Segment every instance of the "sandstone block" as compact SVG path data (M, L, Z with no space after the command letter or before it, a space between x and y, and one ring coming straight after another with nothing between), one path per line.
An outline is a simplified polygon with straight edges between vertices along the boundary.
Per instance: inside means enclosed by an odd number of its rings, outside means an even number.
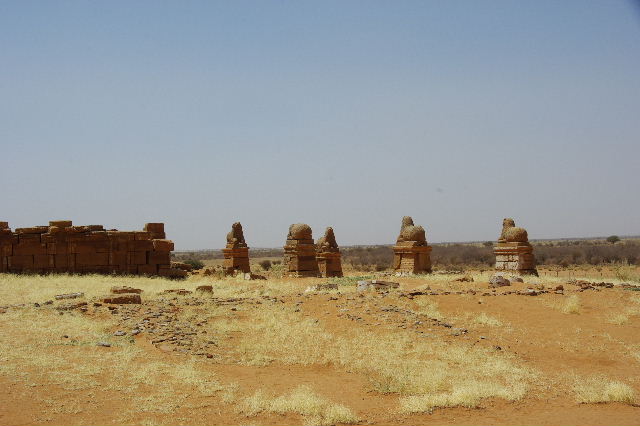
M49 225L50 227L53 226L60 228L64 228L71 227L72 225L72 221L68 220L60 220L58 221L49 221Z
M147 264L147 252L145 251L142 251L138 252L129 252L128 255L128 260L127 264L130 265L138 265Z
M42 255L35 255L33 256L34 260L34 268L39 269L51 269L55 268L55 264L53 255L50 255L44 254Z
M138 265L137 273L141 275L157 275L158 271L158 266L155 264L147 264L143 265Z
M48 226L37 226L33 227L21 228L16 228L15 232L18 234L40 234L48 232Z
M28 269L32 269L34 260L32 255L15 255L8 257L8 266L10 270L15 269L21 270Z
M169 266L170 264L170 252L158 252L152 251L154 252L149 252L148 257L148 262L149 264L158 265L165 265Z
M134 293L129 293L125 294L120 294L105 296L100 299L102 303L111 304L141 304L141 298L140 294Z
M155 239L151 242L153 242L153 250L160 251L173 251L174 249L174 244L171 240L161 239Z
M109 253L76 253L75 263L76 267L93 266L109 266Z

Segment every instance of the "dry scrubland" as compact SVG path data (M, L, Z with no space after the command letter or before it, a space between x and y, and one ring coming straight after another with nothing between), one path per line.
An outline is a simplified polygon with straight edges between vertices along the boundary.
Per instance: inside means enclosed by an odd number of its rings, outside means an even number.
M474 282L458 282L464 275L442 274L396 278L401 288L388 293L356 292L357 271L342 279L279 279L276 267L267 280L247 281L230 278L191 276L187 281L97 276L30 276L0 275L0 400L0 425L47 424L589 424L640 424L640 292L616 286L582 290L551 271L494 291L488 287L490 272L468 272ZM104 294L115 284L142 288L143 305L94 306L91 299ZM613 270L603 270L582 279L620 284ZM339 290L304 292L309 284L339 282ZM84 291L85 298L47 303L57 294ZM87 300L86 313L78 309L59 311L60 304ZM518 295L529 287L547 292L536 296ZM187 295L161 292L176 287L193 291ZM213 285L212 293L195 292L197 285ZM559 284L564 284L563 295L552 291ZM637 278L639 270L629 267L628 273Z

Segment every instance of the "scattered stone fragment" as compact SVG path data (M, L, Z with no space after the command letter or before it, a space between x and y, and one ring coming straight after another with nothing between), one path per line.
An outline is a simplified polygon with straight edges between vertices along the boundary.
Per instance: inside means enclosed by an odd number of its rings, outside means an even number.
M107 342L97 342L96 346L107 347L111 347L111 344Z
M470 275L465 275L465 276L458 278L453 281L458 282L474 282L474 281L473 277L469 276Z
M492 276L489 282L489 286L493 288L506 286L510 286L511 284L509 280L500 275L496 275Z
M197 293L198 292L206 292L211 293L213 289L213 286L211 285L201 285L196 288Z
M509 277L511 282L516 282L523 283L524 281L522 277L512 275Z
M87 305L87 302L72 302L68 303L65 303L58 306L55 308L59 311L65 311L77 309L83 307Z
M80 292L75 292L77 293L73 293L57 295L55 297L56 300L71 299L82 297L84 296L84 293Z
M337 290L338 288L338 284L332 283L328 283L326 284L319 284L307 287L308 288L304 291L307 292L312 292L330 290Z
M140 294L143 290L127 286L114 286L110 288L110 292L113 294L124 294L131 293Z
M122 331L116 331L114 334L114 336L122 336L126 335L126 332Z
M159 294L171 294L171 293L179 295L185 295L192 294L192 291L184 289L168 289L164 291Z
M365 291L373 289L378 291L382 291L389 290L393 288L398 288L400 283L387 281L377 280L363 280L357 282L357 291Z
M170 264L173 269L180 269L189 272L191 272L193 268L193 266L189 264L175 261L171 261Z
M128 293L126 294L121 294L115 295L105 296L100 299L102 303L111 304L141 304L141 298L139 294L133 293ZM108 307L111 309L112 307Z

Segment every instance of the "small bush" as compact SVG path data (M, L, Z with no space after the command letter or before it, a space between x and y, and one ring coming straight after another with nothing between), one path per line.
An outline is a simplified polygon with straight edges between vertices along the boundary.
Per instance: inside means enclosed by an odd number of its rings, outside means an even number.
M263 270L268 271L270 268L271 270L272 263L269 259L259 262L259 264Z
M187 259L182 261L183 263L188 264L192 266L193 270L199 270L205 267L204 263L199 260L195 259Z

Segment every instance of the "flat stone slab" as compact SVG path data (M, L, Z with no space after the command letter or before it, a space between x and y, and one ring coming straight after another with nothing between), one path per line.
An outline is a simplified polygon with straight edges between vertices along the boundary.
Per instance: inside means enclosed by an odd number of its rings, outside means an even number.
M400 283L387 281L377 280L363 280L357 282L357 291L365 291L373 289L379 291L388 290L394 288L398 288Z
M57 295L55 297L56 300L71 299L82 297L84 296L84 293L82 292L75 292L77 293L73 293Z
M140 294L132 293L127 294L122 294L105 296L100 299L102 303L111 304L141 304L141 299Z
M308 288L304 291L307 292L325 291L328 290L337 290L338 288L338 284L332 283L328 283L326 284L319 284L307 287Z
M132 293L139 294L143 291L140 289L135 288L128 286L115 286L111 287L110 292L113 294L123 294Z

